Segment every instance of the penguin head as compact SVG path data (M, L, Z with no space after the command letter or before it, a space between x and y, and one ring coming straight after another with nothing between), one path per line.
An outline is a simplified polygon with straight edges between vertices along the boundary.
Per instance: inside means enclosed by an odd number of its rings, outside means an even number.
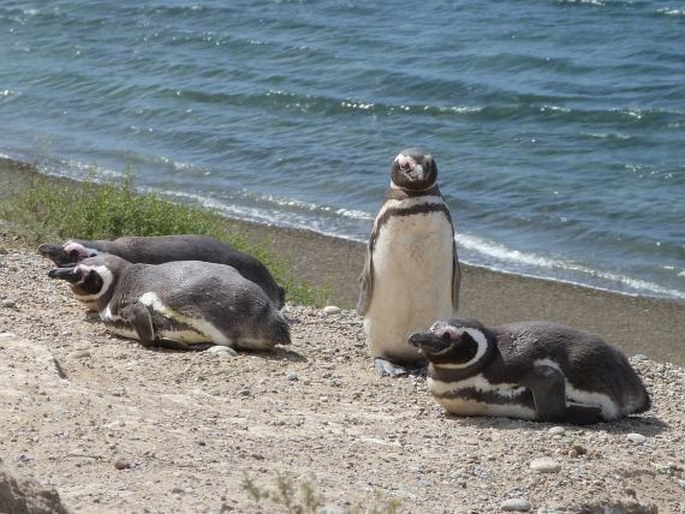
M85 259L76 265L69 267L62 267L51 269L48 273L48 277L61 279L68 282L73 292L79 300L86 302L94 302L109 295L116 283L121 263L127 263L114 255L104 255Z
M100 253L96 249L90 248L81 242L70 240L63 245L53 244L43 244L38 247L38 253L45 257L49 258L53 261L55 265L62 267L72 267L87 258L96 256Z
M471 320L454 320L445 321L436 321L426 333L413 333L409 339L410 344L418 349L429 361L433 366L454 369L466 368L483 362L489 352L491 344L483 326L479 323Z
M415 192L424 191L436 185L437 177L437 165L430 154L420 149L412 148L404 150L397 155L391 165L390 175L392 183L394 186L409 192Z

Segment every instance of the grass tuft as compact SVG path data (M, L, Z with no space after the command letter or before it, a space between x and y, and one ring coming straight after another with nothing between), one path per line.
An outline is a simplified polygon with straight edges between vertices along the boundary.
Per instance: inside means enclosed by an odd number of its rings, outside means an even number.
M307 480L302 480L297 483L289 474L278 471L275 474L275 483L273 488L259 486L247 473L243 471L243 479L240 486L245 490L252 500L259 504L263 501L269 501L278 506L276 511L291 514L317 514L320 508L326 506L325 498L319 493L318 486L314 477ZM397 514L400 510L400 503L396 500L385 500L380 493L375 492L373 502L364 509L354 504L346 511L350 514Z

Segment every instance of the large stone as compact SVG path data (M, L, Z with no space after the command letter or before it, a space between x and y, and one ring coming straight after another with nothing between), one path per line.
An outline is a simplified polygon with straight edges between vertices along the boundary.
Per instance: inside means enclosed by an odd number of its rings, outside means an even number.
M0 512L16 514L68 514L68 510L63 505L56 489L42 486L33 480L16 479L4 466L0 460Z

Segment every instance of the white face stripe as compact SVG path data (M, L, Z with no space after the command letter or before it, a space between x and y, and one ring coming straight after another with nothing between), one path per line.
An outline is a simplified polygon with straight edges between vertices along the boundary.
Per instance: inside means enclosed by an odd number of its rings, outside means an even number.
M84 301L95 301L108 292L114 280L112 272L104 265L94 266L89 266L80 264L75 269L83 270L88 273L95 272L100 276L103 282L101 289L96 293L88 295L77 295L79 300ZM77 285L84 283L81 281L75 285Z
M434 368L447 369L462 369L470 366L482 359L486 352L489 346L484 334L480 330L469 327L456 327L457 329L467 333L477 344L478 348L474 357L468 361L463 363L433 363Z

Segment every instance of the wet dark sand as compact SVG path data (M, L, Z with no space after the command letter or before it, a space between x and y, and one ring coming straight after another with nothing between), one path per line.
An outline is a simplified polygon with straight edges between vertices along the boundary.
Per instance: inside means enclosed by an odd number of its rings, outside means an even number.
M460 310L460 316L477 318L487 325L515 321L543 319L559 322L599 334L630 355L641 353L657 361L668 361L685 366L685 302L670 301L622 295L556 282L496 272L481 268L463 265ZM265 244L273 251L289 260L299 275L315 283L330 286L332 302L343 308L354 308L358 292L357 279L363 265L365 247L362 243L330 237L307 231L236 221L233 226L244 234L249 241ZM0 201L15 189L26 185L28 167L0 159Z

